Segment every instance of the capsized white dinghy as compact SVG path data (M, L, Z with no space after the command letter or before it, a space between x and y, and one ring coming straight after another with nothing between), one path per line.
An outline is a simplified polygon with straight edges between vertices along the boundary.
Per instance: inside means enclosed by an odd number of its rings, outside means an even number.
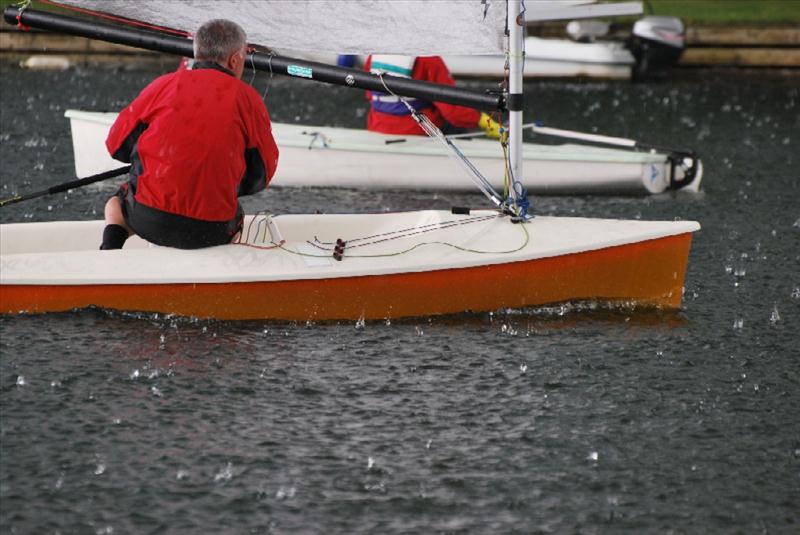
M471 183L450 159L444 147L427 136L398 136L345 128L273 123L272 131L281 152L280 164L272 182L273 186L302 187L336 187L375 189L462 190L472 187ZM545 145L524 142L521 155L525 163L521 182L533 194L653 194L675 189L698 192L702 174L702 165L698 157L688 153L626 150L577 144ZM121 167L122 163L110 158L104 142L117 113L66 110L65 116L70 120L76 175L86 176ZM496 141L484 139L453 139L452 141L490 182L494 188L501 188L505 161L501 145Z

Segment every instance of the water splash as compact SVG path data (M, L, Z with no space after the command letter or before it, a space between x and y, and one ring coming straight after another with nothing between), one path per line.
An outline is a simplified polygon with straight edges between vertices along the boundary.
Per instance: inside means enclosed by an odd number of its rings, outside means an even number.
M101 475L105 473L107 466L105 461L100 455L96 455L95 458L96 466L95 464L94 475Z
M20 374L17 378L16 383L17 386L24 386L27 384L26 381L25 377L21 375Z
M229 463L219 472L214 476L214 482L226 482L232 479L233 475L233 466L231 462L227 462Z
M744 320L743 318L736 318L733 323L733 329L736 330L740 330L743 328Z
M518 331L510 325L504 323L501 327L501 332L510 336L516 336L518 333Z
M283 500L294 497L296 493L296 488L293 486L285 487L281 486L276 493L276 499Z
M374 459L370 456L367 461L367 470L369 470L373 467L375 463Z
M781 321L781 317L776 304L775 306L774 304L770 317L770 323L774 325Z

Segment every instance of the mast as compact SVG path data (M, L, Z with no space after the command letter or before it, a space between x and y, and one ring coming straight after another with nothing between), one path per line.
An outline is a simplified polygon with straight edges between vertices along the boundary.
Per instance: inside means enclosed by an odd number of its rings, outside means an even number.
M524 35L525 27L524 12L521 0L508 0L508 4L509 52L509 92L507 100L507 108L509 112L509 138L510 166L513 178L517 180L522 180L522 136L523 114L523 76L524 54ZM516 199L518 194L512 187L511 195Z

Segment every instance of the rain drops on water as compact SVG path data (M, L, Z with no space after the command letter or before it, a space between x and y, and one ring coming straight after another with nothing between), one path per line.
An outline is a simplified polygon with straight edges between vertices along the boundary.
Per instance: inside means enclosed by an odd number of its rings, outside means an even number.
M106 470L106 465L104 460L98 455L97 457L96 455L96 463L94 473L96 475L102 475Z
M780 314L776 305L774 305L770 317L770 322L774 325L778 323L781 319Z
M516 336L519 332L512 326L504 323L501 327L501 332L510 336Z
M276 499L282 500L294 497L296 493L296 489L294 486L286 487L281 486L276 493Z
M233 476L233 465L229 462L223 469L214 476L214 482L221 482L221 481L225 482L230 480Z

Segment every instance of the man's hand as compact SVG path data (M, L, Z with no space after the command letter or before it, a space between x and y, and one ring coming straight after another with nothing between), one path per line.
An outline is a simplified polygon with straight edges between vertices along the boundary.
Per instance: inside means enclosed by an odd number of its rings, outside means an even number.
M507 137L507 131L501 124L493 120L487 113L482 113L479 120L478 125L480 128L484 130L487 136L492 139L500 139L502 135Z

